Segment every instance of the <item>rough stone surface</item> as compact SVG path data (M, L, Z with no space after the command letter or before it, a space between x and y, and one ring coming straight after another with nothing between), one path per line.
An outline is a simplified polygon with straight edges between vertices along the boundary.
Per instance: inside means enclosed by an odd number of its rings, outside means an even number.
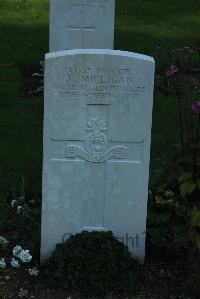
M57 243L65 241L70 235L86 230L93 231L112 230L115 236L128 245L129 249L135 256L143 258L145 251L145 238L149 169L151 130L151 123L153 100L154 60L150 57L134 53L109 50L72 50L46 54L45 77L44 141L43 178L42 244L41 253L41 259L46 258L52 251Z
M115 0L50 0L50 52L71 49L95 48L106 49L113 49L114 35L114 26L115 4Z

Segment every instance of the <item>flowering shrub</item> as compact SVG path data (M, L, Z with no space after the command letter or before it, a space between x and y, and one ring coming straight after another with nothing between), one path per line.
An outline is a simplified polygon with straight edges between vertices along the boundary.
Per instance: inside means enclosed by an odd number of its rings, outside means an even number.
M12 258L11 261L11 266L14 268L19 268L20 266L20 265L19 261L14 258Z
M200 113L200 102L195 102L192 104L192 108L193 112L198 113Z
M6 268L6 263L4 258L0 258L0 268L1 270Z
M184 256L185 250L192 252L196 245L200 248L200 211L200 138L199 134L200 130L200 87L198 77L200 69L195 65L200 56L200 48L185 47L181 49L169 50L159 45L157 61L161 60L158 67L160 72L157 76L157 88L170 100L177 99L177 119L179 124L180 138L180 143L174 149L175 157L173 161L168 161L167 166L170 170L171 176L165 177L165 181L162 186L156 187L150 195L148 231L150 250L156 254L162 251L172 258L173 254L177 258L182 252ZM173 192L165 191L172 188ZM194 247L191 247L191 241Z
M176 159L178 163L174 168L180 171L175 173L178 178L178 184L180 187L181 196L191 196L189 197L197 196L196 191L200 191L199 187L200 175L199 168L200 170L200 138L199 134L200 128L200 104L199 100L200 96L200 87L198 78L199 68L195 65L200 56L200 48L192 48L187 46L183 48L172 50L167 49L159 45L158 50L157 60L161 62L159 66L161 75L158 76L157 82L157 86L161 92L163 92L166 96L171 95L175 96L177 100L177 108L178 113L177 118L179 124L180 134L180 147L182 152L177 152L177 156ZM186 177L188 173L191 173L189 180L181 179Z
M7 193L7 197L4 202L10 214L9 222L11 225L9 229L10 237L11 238L10 243L4 236L0 236L0 240L1 264L0 266L2 270L8 267L12 267L12 269L19 272L23 270L27 271L32 276L38 276L39 272L35 265L33 268L26 268L30 263L34 265L32 260L33 260L32 254L30 254L30 250L34 255L38 253L39 245L40 216L40 205L36 204L39 198L35 196L27 197L25 192L24 181L23 177L21 177L21 192L17 196L13 189L11 192ZM23 245L17 245L13 246L16 242L20 242ZM32 237L30 239L30 233L32 233ZM24 249L28 247L31 250Z
M38 276L40 272L35 266L34 268L32 268L28 269L30 275L33 276Z
M18 245L17 246L13 248L13 255L18 258L19 258L19 255L22 250L22 247Z
M29 253L29 250L22 250L19 255L19 259L24 263L29 263L31 261L32 257Z
M22 185L20 194L13 190L12 190L6 194L6 198L4 200L4 204L7 209L9 213L9 237L12 238L12 244L18 242L25 247L30 249L30 250L35 257L39 255L40 241L40 237L41 205L41 201L39 196L35 195L27 196L24 189L24 182L22 179ZM14 240L13 236L14 234Z
M178 68L175 64L171 64L173 65L170 65L166 71L166 75L169 77L173 76L178 72Z
M1 244L4 248L5 247L9 245L9 241L5 238L1 236L0 237L0 246Z
M9 260L10 260L10 264L12 267L12 268L16 269L20 268L22 262L24 264L26 263L30 263L32 259L32 257L29 252L29 250L26 250L21 247L22 246L16 245L12 250L12 255L14 255L10 258L6 258ZM0 239L1 240L0 245L4 247L7 246L8 248L9 243L6 238L5 238L1 236ZM29 274L32 276L36 276L39 274L39 270L35 267L33 269L29 269ZM4 258L0 258L0 269L2 270L6 268L6 259Z
M13 248L13 255L18 258L23 262L25 263L29 263L31 261L32 257L29 253L29 250L25 250L20 246L17 245L17 246Z

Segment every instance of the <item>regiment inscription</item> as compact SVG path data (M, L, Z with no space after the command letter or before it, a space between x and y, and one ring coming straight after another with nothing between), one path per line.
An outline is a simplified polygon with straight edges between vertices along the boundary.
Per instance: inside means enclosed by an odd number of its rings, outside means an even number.
M52 89L57 95L57 99L66 97L70 96L74 98L80 97L84 97L88 99L92 99L93 98L105 100L106 99L120 99L122 96L125 99L134 99L145 93L145 86L143 85L138 86L135 80L136 75L128 68L103 68L99 66L93 67L86 67L82 68L75 66L66 67L65 78L62 84L51 82L49 83Z
M91 119L87 124L85 143L85 148L82 148L76 145L68 145L65 150L65 158L76 158L77 156L87 161L95 163L100 163L105 162L113 158L120 159L126 159L126 152L127 148L123 146L119 145L108 148L109 144L107 136L103 133L107 131L107 123L103 120L95 119Z

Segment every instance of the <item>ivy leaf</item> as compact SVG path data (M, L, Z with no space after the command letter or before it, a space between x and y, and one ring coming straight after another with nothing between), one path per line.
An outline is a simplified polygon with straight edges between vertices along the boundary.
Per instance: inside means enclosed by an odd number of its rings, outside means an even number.
M196 239L197 241L197 246L200 250L200 237L198 235Z
M195 190L197 186L195 182L191 180L188 180L186 181L180 185L181 196L184 197L187 195L189 195Z
M178 180L178 182L183 182L191 179L192 177L192 172L185 172L181 174Z
M197 182L198 189L200 190L200 179L198 179Z
M197 237L197 246L200 250L200 237Z
M191 215L190 222L191 227L195 228L200 227L200 211L198 210L192 210L190 214Z
M151 217L150 215L149 220L152 226L153 225L160 225L161 223L165 223L169 221L172 216L172 213L159 213L161 214L155 213L151 213Z

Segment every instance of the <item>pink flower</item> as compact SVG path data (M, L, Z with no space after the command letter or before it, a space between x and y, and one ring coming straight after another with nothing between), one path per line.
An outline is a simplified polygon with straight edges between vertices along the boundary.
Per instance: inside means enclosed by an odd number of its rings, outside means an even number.
M200 113L200 102L194 102L192 105L192 111L196 113Z
M170 65L166 72L166 74L168 77L173 76L178 72L178 68L175 64L171 64L173 65Z

